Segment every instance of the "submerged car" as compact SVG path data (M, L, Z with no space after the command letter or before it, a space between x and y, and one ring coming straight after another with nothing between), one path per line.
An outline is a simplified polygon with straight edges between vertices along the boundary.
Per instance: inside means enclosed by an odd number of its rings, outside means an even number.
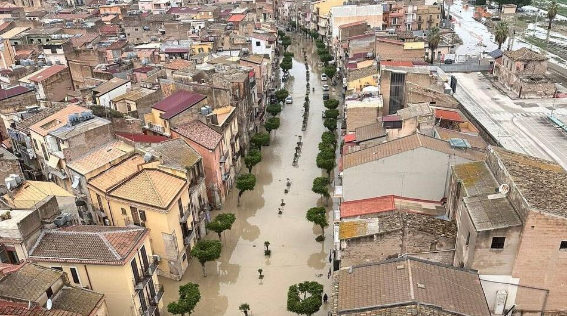
M293 98L290 96L289 96L285 99L285 103L288 104L292 104L293 102Z
M322 87L323 91L329 91L329 85L323 85Z
M326 74L322 74L321 76L321 80L324 81L326 81L328 79Z

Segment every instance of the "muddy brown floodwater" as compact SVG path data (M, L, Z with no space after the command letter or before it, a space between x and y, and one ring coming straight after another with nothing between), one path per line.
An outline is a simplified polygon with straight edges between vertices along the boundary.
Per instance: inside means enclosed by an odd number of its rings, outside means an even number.
M199 284L202 297L192 315L203 316L244 315L237 309L241 303L249 303L253 315L296 315L286 310L287 290L290 285L308 280L321 282L325 287L325 292L330 296L330 281L327 276L330 267L329 256L332 240L332 228L328 227L325 232L326 238L324 243L315 242L315 237L321 233L320 228L305 220L306 211L311 207L323 205L318 196L311 191L313 178L323 175L322 171L316 167L315 159L318 152L318 144L324 129L322 121L323 102L319 68L312 69L313 45L307 40L295 35L291 49L295 54L291 76L285 86L293 97L293 104L285 105L281 115L281 126L272 136L271 145L262 149L263 161L252 169L257 178L256 190L243 193L241 206L237 206L237 190L233 189L221 211L213 211L211 217L216 216L220 212L232 212L236 214L236 221L231 230L224 233L222 255L218 261L206 263L208 277L204 277L198 260L192 259L183 279L178 282L160 277L160 282L165 286L164 305L177 299L179 285L191 282ZM301 45L308 49L310 65L310 85L316 89L310 94L311 106L308 127L305 132L301 132L303 105L306 88L306 73L301 51ZM291 166L299 134L303 136L302 152L297 166ZM264 241L270 241L271 257L263 256ZM292 180L290 192L285 195L286 177ZM316 315L327 315L329 307L324 305ZM278 209L283 198L285 202L283 214L278 216ZM213 239L219 238L214 232L209 232L206 238ZM264 280L259 280L258 268L263 268Z

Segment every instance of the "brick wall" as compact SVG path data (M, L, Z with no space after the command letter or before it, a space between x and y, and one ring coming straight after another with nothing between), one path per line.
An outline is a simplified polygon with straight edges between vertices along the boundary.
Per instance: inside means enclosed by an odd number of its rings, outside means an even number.
M113 133L111 124L107 124L88 131L79 135L68 140L69 144L69 148L63 149L63 152L67 162L68 163L75 159L100 146L107 143L113 139Z
M376 42L376 51L381 60L404 61L424 61L425 49L420 49L404 50L403 45L377 41Z

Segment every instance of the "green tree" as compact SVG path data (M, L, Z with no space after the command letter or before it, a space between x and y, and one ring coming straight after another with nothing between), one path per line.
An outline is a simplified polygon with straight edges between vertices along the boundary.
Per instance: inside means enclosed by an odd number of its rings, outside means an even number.
M201 265L202 265L204 277L208 276L207 275L205 266L206 262L211 261L217 260L220 256L221 252L221 242L217 240L199 240L191 251L191 255L197 258Z
M324 112L325 119L326 118L328 118L337 119L339 115L339 111L336 109L329 109Z
M558 5L556 1L554 0L549 4L549 6L547 9L548 24L547 41L549 41L549 36L552 26L553 21L555 18L558 12Z
M265 128L268 133L269 133L273 130L277 130L280 126L280 118L278 117L271 117L267 119L264 125Z
M327 66L329 67L325 67L323 71L327 76L329 78L333 78L336 72L336 67L332 66Z
M216 216L213 220L206 224L206 229L211 230L217 233L219 238L220 241L221 239L221 234L226 230L230 230L236 219L235 214L231 213L221 213Z
M194 310L196 304L200 301L201 297L198 284L190 283L190 282L185 285L179 286L179 297L178 301L169 303L167 307L168 312L174 315L180 315L184 316L186 314L190 315Z
M286 36L282 38L282 46L284 46L284 51L288 49L286 48L291 45L291 38L287 36Z
M290 61L293 56L294 58L294 53L292 52L284 52L283 54L284 58L290 58Z
M429 31L427 35L427 40L431 54L430 59L430 63L433 63L435 58L435 51L437 48L441 39L440 33L440 29L438 27L434 27L429 30Z
M250 307L249 304L245 303L244 303L239 306L239 310L243 312L244 314L244 316L248 316L248 312L250 311Z
M251 144L260 150L262 146L268 146L270 142L270 136L268 133L260 132L262 133L257 133L252 136L251 140Z
M324 43L322 41L318 40L315 43L316 46L318 50L325 49L326 47Z
M329 53L327 49L325 48L318 48L317 52L318 56L324 55L328 55Z
M336 130L337 126L337 120L335 119L330 118L326 118L324 121L324 125L329 131L333 131Z
M339 104L339 101L335 99L331 99L324 101L324 106L328 109L337 109Z
M249 173L247 174L240 174L236 179L236 187L239 191L238 198L238 203L236 204L240 205L240 199L244 192L246 191L250 191L254 189L256 182L256 178L254 174Z
M318 312L322 304L323 285L313 281L306 281L301 283L290 286L288 291L287 304L287 310L300 315L312 315Z
M319 143L318 147L320 151L320 152L325 151L334 151L335 149L335 145L331 143L325 142L324 143L323 141ZM321 168L320 166L319 168Z
M334 132L325 131L322 135L321 137L321 141L327 143L333 144L335 147L337 142Z
M327 217L325 208L323 207L313 207L308 210L306 215L306 219L310 222L311 222L321 227L322 231L322 235L324 239L324 230L328 225Z
M317 194L321 195L323 197L328 198L330 197L329 190L330 181L328 177L318 177L313 180L312 191Z
M289 92L285 89L280 89L276 91L275 90L275 95L278 102L282 102L289 96Z
M316 163L318 168L324 169L330 177L330 173L336 165L335 160L335 155L334 151L328 150L323 150L321 151L320 151L316 158Z
M257 149L254 148L249 150L248 154L246 155L244 159L245 165L248 169L250 174L252 172L252 168L260 162L261 162L262 158L261 151Z
M292 63L291 62L287 62L283 61L280 64L280 68L285 72L289 71L292 67Z
M508 24L504 21L500 21L496 26L495 31L495 40L498 44L498 49L501 49L502 44L505 42L508 36L509 32Z
M333 57L329 54L328 53L324 55L320 55L319 57L322 62L326 64L327 63L332 60L333 60Z
M266 112L270 113L273 116L277 116L280 112L281 114L282 109L281 105L277 104L271 104L266 107Z

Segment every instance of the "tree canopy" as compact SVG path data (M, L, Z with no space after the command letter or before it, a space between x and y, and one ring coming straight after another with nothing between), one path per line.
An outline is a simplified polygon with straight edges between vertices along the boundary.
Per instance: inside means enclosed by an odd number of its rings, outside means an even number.
M261 133L257 133L252 136L251 141L252 145L254 145L257 149L261 149L262 146L268 146L270 142L270 136L268 133L264 133L262 131Z
M291 38L287 36L284 36L282 39L282 45L284 46L284 50L286 50L289 45L291 45Z
M210 222L206 224L206 228L215 232L218 234L219 240L221 240L221 236L222 232L226 230L230 230L236 219L235 214L231 213L223 213L218 215L212 220Z
M325 197L329 197L330 196L328 187L330 183L330 182L329 178L325 177L318 177L313 180L312 191L317 194L319 194Z
M194 310L196 304L200 301L201 297L198 284L190 283L190 282L184 285L179 286L179 297L178 301L172 302L168 304L167 308L168 312L174 315L182 315L182 316L186 314L190 315Z
M328 222L325 208L323 207L313 207L308 210L306 215L306 219L310 222L311 222L321 227L322 231L322 235L324 236L324 228L328 226Z
M270 113L273 116L277 116L282 110L282 109L281 105L277 104L271 104L266 107L266 112Z
M496 25L495 32L495 40L498 44L498 48L501 49L502 44L505 42L508 36L509 32L509 28L507 22L503 21L501 21Z
M323 71L327 76L329 78L333 78L336 72L336 67L332 66L326 66Z
M316 163L317 167L323 169L330 175L331 170L332 171L336 164L335 160L336 160L334 149L330 148L329 149L321 150L318 154L316 158Z
M429 30L429 31L427 35L427 40L431 54L430 59L430 63L433 63L435 59L435 50L436 50L441 39L440 33L440 29L438 27L434 27Z
M335 99L330 99L325 101L324 102L324 106L328 109L337 109L338 105L339 105L339 101Z
M330 131L335 131L337 127L337 120L332 118L326 118L323 123L326 128Z
M205 266L206 262L211 261L217 260L220 256L221 252L221 242L217 240L199 240L191 251L191 256L196 257L202 266L204 275L206 278L206 271Z
M319 311L322 304L323 285L313 281L306 281L301 283L290 286L288 291L287 304L287 310L300 315L311 315Z
M328 118L337 119L339 115L339 111L336 109L329 109L324 112L325 119L326 118Z
M261 162L262 158L261 151L257 149L253 148L251 148L245 157L244 160L245 164L248 169L250 174L252 172L252 168L260 162Z
M280 126L280 118L278 117L271 117L267 119L264 125L265 128L268 133L269 133L273 130L277 130Z
M321 141L326 143L330 143L336 145L337 141L334 133L329 131L325 131L322 135L321 137Z
M236 179L236 187L239 191L238 198L238 202L240 202L240 199L242 195L245 191L250 191L254 189L256 182L256 178L254 174L249 173L247 174L240 174Z
M282 102L289 96L289 92L285 89L280 89L276 91L275 90L275 95L278 102Z

